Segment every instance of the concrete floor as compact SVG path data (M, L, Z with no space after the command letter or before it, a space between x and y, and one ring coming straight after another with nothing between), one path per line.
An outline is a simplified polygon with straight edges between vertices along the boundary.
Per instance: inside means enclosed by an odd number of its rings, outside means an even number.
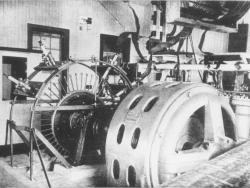
M0 188L22 187L33 188L43 188L48 187L45 177L40 164L39 159L36 153L34 155L34 170L33 179L34 180L30 181L29 176L29 160L28 156L24 154L14 155L14 164L12 168L10 165L10 157L0 157ZM103 162L102 164L90 165L84 165L67 169L59 164L55 164L53 171L47 171L50 182L53 188L71 188L96 187L100 186L102 187L106 185L106 172L105 165ZM49 165L49 157L43 157L47 169Z
M198 166L192 170L176 177L169 182L162 184L162 187L187 188L202 188L206 187L213 188L237 187L248 188L250 187L250 141L248 141L213 159ZM31 188L41 188L48 187L37 155L35 152L34 159L34 175L33 181L29 181L29 159L27 155L23 154L14 155L14 167L10 167L10 157L0 157L0 188L14 188L20 187ZM59 164L54 165L54 171L48 171L48 175L53 188L76 188L106 186L106 168L104 163L91 165L84 165L67 169ZM46 154L43 158L46 166L50 164L51 159Z

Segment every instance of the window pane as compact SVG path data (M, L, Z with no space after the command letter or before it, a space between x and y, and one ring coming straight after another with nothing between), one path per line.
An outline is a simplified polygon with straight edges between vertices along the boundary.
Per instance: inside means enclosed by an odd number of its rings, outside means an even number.
M33 42L32 47L32 49L40 49L39 40L40 42L40 35L36 34L34 34L32 38L32 44Z
M52 33L40 32L34 31L32 34L33 43L32 45L32 49L39 50L40 50L40 46L38 42L39 41L41 40L43 43L46 49L51 52L53 57L54 57L55 61L59 61L61 58L60 59L61 53L61 35L59 34Z
M45 48L49 50L50 48L50 38L51 37L42 35L41 38L42 41L45 47Z
M51 49L58 50L60 49L60 38L53 38L52 36L51 41Z

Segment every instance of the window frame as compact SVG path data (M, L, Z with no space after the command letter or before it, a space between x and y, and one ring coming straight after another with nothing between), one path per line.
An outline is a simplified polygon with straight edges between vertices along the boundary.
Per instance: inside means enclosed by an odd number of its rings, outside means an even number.
M28 32L27 48L29 52L41 52L41 50L36 50L32 49L33 39L33 32L42 32L61 35L61 45L60 43L61 49L61 60L67 60L69 57L69 29L65 29L61 28L47 26L41 25L31 24L29 23L27 24L28 30L27 34Z

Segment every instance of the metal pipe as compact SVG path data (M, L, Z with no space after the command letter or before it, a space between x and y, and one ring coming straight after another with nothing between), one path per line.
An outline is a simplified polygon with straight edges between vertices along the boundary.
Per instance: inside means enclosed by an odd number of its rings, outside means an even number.
M180 70L192 70L197 71L201 70L203 71L207 70L218 71L250 71L250 64L241 64L237 65L233 64L221 64L218 69L216 69L217 65L210 65L209 69L206 65L198 64L180 64ZM168 63L164 64L157 64L155 65L157 69L162 70L169 70L174 69L174 68L176 64L173 64Z

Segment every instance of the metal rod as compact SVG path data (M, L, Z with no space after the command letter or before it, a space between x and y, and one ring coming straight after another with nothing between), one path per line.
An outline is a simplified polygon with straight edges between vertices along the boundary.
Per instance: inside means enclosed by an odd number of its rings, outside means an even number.
M94 103L96 106L97 102L97 96L98 82L97 78L96 78L98 74L97 73L97 61L95 61L95 79L96 77L95 84L94 97Z
M214 71L250 71L250 64L240 64L240 70L236 65L232 64L221 64L218 69L216 69L217 65L210 65L209 69L206 65L200 64L180 64L180 70L190 70L197 71L201 70L203 71L207 70ZM156 64L156 67L157 69L168 70L174 69L175 65L176 64L169 64L165 63L167 64Z
M46 95L50 100L54 100L53 99L49 94L45 93L43 94ZM49 104L49 103L48 102L48 104Z
M96 74L95 76L94 89L95 89L94 92L95 98L95 102L97 98L97 96L98 82L98 77Z
M83 77L83 73L82 72L80 73L81 79L81 84L79 85L81 85L80 89L82 90L82 85Z
M52 137L50 138L46 139L50 142L54 140L54 137Z
M66 76L63 77L65 82L69 92L70 91L71 91L68 84ZM66 91L66 93L67 93L67 92Z
M127 91L127 88L122 89L121 91L117 92L115 96L119 97Z
M76 85L76 89L78 90L79 89L78 86L78 78L77 73L75 73Z
M72 89L73 89L73 92L75 90L74 87L72 76L73 75L69 75L70 80Z
M33 174L33 142L32 133L30 130L30 155L29 153L30 157L29 160L30 158L30 180L32 180Z
M44 131L42 129L41 133L45 134L45 133L49 131L50 132L51 132L51 128L50 130ZM48 134L49 133L47 133L47 134Z
M8 136L9 132L8 134L9 126L9 121L7 119L6 124L6 128L5 141L5 145L9 144L8 143Z
M48 88L52 94L58 98L59 99L61 98L53 91L51 87L48 87Z
M11 167L13 167L13 138L12 131L13 131L11 127L10 128L10 143L11 157Z
M51 132L43 135L46 137L50 135L53 135L53 133Z
M62 83L60 80L61 79L58 80L61 87L64 93L66 94L67 92Z
M92 85L91 82L92 84L93 75L91 74L89 83L90 87ZM92 89L93 89L93 88L92 87Z
M44 145L43 146L45 145L39 140L37 140L39 147L40 149L40 146Z
M103 75L101 79L101 81L103 80L107 80L106 79L111 69L111 67L108 67Z
M57 144L55 140L52 142L50 142L51 144L52 145L56 143Z
M59 88L57 87L56 83L53 83L54 86L57 90L59 94L61 92Z
M44 121L50 121L52 119L50 118L46 118L48 119L42 118L39 120Z
M16 95L11 103L10 113L9 117L9 121L7 121L6 126L6 136L5 145L7 145L8 137L8 129L10 129L9 123L10 123L11 120L12 122L13 108L13 107L17 99L17 97Z
M56 147L60 145L57 142L53 142L53 144L51 143L53 146ZM53 144L54 144L54 145Z
M46 171L43 160L42 159L42 158L39 147L38 146L37 140L35 136L35 132L33 128L31 131L32 135L33 138L37 147L37 150L38 154L41 164L41 165L43 169L44 174L49 188L51 188L51 185Z
M192 50L194 58L196 64L198 64L195 52L192 38L192 35L189 36L189 37ZM202 81L203 79L202 75L200 71L198 71L199 76ZM187 41L188 41L188 40L187 39Z
M83 89L85 90L86 88L88 75L86 72L85 77L85 81Z
M50 127L52 125L47 124L49 125L42 125L40 126L46 127ZM51 128L47 128L49 129L42 129L45 130L51 130Z

